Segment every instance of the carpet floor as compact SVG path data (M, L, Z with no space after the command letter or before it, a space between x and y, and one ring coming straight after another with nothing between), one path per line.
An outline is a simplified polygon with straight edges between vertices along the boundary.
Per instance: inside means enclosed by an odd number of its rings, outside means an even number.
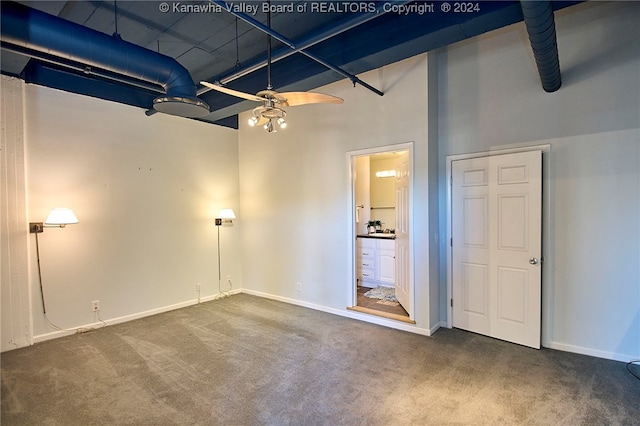
M3 353L1 357L1 425L427 425L626 425L640 425L640 381L627 372L624 363L547 349L535 350L458 330L439 330L432 338L391 329L241 293L231 297Z

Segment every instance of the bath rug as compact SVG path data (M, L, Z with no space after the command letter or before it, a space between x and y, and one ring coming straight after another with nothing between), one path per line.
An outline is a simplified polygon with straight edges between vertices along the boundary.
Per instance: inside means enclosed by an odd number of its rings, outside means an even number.
M398 301L395 295L395 288L391 287L378 286L377 288L367 291L364 295L365 297L384 300L394 302L398 302Z

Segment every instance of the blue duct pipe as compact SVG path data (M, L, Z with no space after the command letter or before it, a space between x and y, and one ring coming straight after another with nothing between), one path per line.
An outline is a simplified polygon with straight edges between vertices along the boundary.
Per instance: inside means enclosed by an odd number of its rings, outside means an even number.
M196 97L196 87L188 71L174 59L125 41L116 36L111 36L11 1L2 1L0 27L0 38L3 44L13 45L26 51L30 50L97 68L161 86L166 94L154 99L154 109L170 114L188 117L209 115L209 106Z
M93 68L57 57L52 56L45 53L27 49L11 44L0 42L0 47L4 50L19 55L35 59L42 62L56 65L82 73L89 75L93 75L139 88L153 92L160 93L164 93L164 91L160 86L150 83L102 70L97 68Z
M553 92L559 89L562 83L560 69L557 43L553 9L550 0L521 0L521 6L527 30L543 88L547 92Z

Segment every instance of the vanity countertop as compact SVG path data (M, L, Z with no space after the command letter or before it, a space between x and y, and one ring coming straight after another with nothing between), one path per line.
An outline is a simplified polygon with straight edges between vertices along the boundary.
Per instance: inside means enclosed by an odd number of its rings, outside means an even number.
M393 233L374 233L372 234L359 234L358 233L357 238L368 238L387 239L395 239L396 235Z

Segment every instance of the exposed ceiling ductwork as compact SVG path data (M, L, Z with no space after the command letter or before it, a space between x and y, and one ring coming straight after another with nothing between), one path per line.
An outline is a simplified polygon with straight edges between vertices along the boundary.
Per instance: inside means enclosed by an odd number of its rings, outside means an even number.
M111 36L25 6L14 2L2 1L1 30L2 47L25 55L32 51L36 57L45 55L50 58L60 58L64 61L83 65L85 74L91 74L93 67L98 68L97 72L103 77L108 76L103 71L159 86L164 90L164 94L153 99L153 108L161 112L186 117L199 117L209 114L208 104L196 97L196 87L188 71L173 58L154 52L123 40L117 35Z
M554 15L552 6L550 0L522 0L521 5L525 23L531 44L543 88L547 92L553 92L559 89L561 85L561 78Z
M352 78L359 74L490 31L522 21L524 16L543 87L548 91L557 90L561 84L553 12L581 1L496 1L478 3L477 9L461 13L445 12L438 9L438 3L411 0L362 2L368 10L354 12L336 11L315 12L307 8L308 1L295 0L286 4L308 12L274 14L272 27L266 32L263 24L267 16L261 8L250 14L234 13L230 2L219 0L195 0L187 2L145 2L130 0L104 1L79 2L61 1L31 2L25 1L1 1L2 74L21 77L26 82L117 102L142 108L150 115L158 111L231 127L238 128L237 114L255 107L252 102L196 87L193 81L216 81L244 93L255 93L263 89L266 80L264 32L274 35L273 74L275 87L279 92L308 91L344 78ZM207 13L183 11L175 5L192 7Z

